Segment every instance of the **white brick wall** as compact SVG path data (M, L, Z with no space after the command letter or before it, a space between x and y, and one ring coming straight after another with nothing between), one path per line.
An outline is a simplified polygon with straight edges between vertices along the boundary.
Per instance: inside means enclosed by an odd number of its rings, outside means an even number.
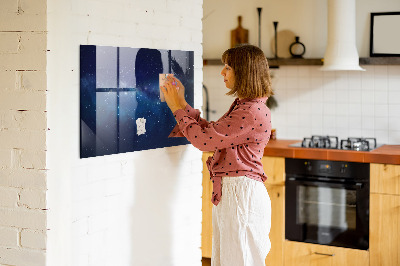
M6 168L4 169L0 169L0 176L1 174L0 182L0 186L10 187L23 188L39 188L45 190L46 188L46 170L36 169L14 169Z
M16 188L8 187L0 187L0 207L14 208L17 207L18 202L19 198L18 191L20 191Z
M32 230L25 229L21 231L21 246L24 247L34 249L42 249L42 250L46 249L46 231Z
M168 49L195 50L195 107L201 107L202 59L202 1L165 0L141 1L120 0L116 1L73 0L67 1L27 1L3 0L0 6L0 134L0 265L201 265L200 243L201 215L201 153L190 146L184 146L79 160L79 44L89 44Z
M0 230L0 247L12 247L17 248L19 244L19 230L15 228L7 228L1 227Z
M71 0L67 1L48 1L48 57L47 76L48 98L47 166L49 170L47 199L49 212L48 219L47 264L60 266L81 265L158 265L201 265L201 174L202 168L200 152L190 146L183 146L83 159L79 159L79 44L104 45L126 47L193 50L195 57L195 107L201 107L202 61L202 0L150 0L146 1L132 0Z
M0 247L0 256L2 259L2 264L7 266L10 265L45 265L45 257L46 255L44 251L40 250L27 249L25 248L21 249L7 248Z
M32 2L26 1L5 0L0 3L0 115L0 265L45 265L47 217L46 206L46 118L46 51L47 47L46 20L46 1L41 0Z

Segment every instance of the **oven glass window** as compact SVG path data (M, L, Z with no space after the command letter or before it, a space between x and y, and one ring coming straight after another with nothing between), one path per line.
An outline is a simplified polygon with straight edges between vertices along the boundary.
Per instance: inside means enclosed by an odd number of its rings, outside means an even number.
M309 186L298 186L297 197L298 209L297 222L299 224L305 224L313 226L327 227L341 229L343 230L356 228L356 191L342 188L317 187Z

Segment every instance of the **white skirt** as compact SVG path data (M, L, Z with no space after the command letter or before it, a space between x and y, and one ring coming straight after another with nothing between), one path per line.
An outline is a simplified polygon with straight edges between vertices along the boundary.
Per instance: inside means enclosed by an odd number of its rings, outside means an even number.
M212 266L260 266L265 265L265 259L271 247L269 236L271 221L271 202L267 191L263 183L244 176L238 177L222 177L222 195L221 200L217 206L213 205L212 216L213 229L212 246Z

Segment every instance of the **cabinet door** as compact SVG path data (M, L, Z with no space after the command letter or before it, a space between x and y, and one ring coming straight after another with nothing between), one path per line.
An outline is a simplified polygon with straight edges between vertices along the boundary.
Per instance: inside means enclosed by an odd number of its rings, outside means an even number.
M370 199L370 254L371 266L383 266L400 265L400 196L394 195L371 194Z
M369 255L368 251L344 248L312 244L289 241L285 241L285 266L355 266L365 266L369 265Z
M212 250L212 204L211 200L212 192L212 184L210 181L210 177L208 169L206 165L206 162L209 156L212 156L213 153L209 152L205 152L202 157L203 165L203 179L202 184L203 188L202 197L202 241L201 239L202 245L202 257L211 258Z
M276 157L264 156L262 159L263 168L268 178L267 179L265 183L267 184L280 185L284 185L285 183L285 158L281 157Z
M271 243L271 249L268 254L266 258L266 266L272 266L283 265L284 236L285 225L284 220L285 214L284 209L285 201L284 186L277 186L265 184L271 201L271 230L269 236Z
M370 189L371 193L380 193L396 195L400 195L400 165L380 164L372 164L371 162L370 167Z

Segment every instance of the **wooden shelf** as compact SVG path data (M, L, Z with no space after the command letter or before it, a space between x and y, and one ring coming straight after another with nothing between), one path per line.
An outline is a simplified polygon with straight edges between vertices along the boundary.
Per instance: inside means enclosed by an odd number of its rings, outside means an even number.
M322 65L322 59L320 58L277 58L279 59L272 58L268 58L268 62L270 67L278 67L282 65ZM203 61L203 65L222 65L222 63L220 59L204 59Z
M360 58L359 63L360 61L360 65L400 65L400 57L368 57L366 58Z
M277 59L273 58L269 58L268 60L270 68L275 68L280 66L309 65L323 65L323 58L279 58ZM400 65L400 57L369 57L365 58L359 58L360 65ZM222 65L221 59L203 59L203 66L210 65L208 66L215 65Z
M270 67L278 67L282 65L323 65L322 59L320 58L279 58L277 59L273 58L269 58L268 61Z
M222 63L220 59L203 59L203 64L204 66L209 65L222 65Z

